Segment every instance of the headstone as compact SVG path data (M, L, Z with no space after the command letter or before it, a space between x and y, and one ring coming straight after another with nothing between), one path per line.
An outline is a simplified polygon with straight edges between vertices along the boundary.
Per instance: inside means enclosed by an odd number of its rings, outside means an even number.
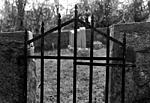
M86 31L85 27L80 27L80 32L79 33L81 34L78 34L82 37L80 39L81 41L81 48L86 48Z
M77 47L80 48L86 48L86 31L85 27L80 27L77 31ZM74 30L72 30L70 31L69 40L69 45L72 47L74 47Z

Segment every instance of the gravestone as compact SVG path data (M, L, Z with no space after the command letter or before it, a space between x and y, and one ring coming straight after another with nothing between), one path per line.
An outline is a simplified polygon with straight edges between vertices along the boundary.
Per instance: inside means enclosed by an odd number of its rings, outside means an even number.
M77 31L77 48L86 48L86 31L85 27L80 27ZM69 41L69 45L72 47L74 47L74 30L70 30Z

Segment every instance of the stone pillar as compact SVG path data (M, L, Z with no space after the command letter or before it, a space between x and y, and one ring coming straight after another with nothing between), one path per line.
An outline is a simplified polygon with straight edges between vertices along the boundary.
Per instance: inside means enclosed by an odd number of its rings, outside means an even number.
M24 70L25 72L24 65L24 61L19 57L23 57L23 43L15 41L9 41L11 40L5 41L7 40L0 39L0 79L0 103L25 103L24 88L25 84L26 85L24 81Z
M36 64L34 59L28 59L28 72L26 73L28 73L27 77L28 76L27 78L28 82L27 80L28 97L27 95L28 98L27 103L36 103L36 86L37 88L36 79L37 78L36 71ZM34 45L32 42L29 46L28 44L28 55L34 55ZM28 38L30 41L33 37L33 33L29 31L28 32Z
M146 30L148 31L141 32L143 31L133 32L126 32L127 38L126 59L126 63L128 64L133 63L137 66L135 67L126 67L125 84L125 103L149 103L150 87L150 78L150 70L148 69L150 64L150 60L149 53L142 53L144 50L144 48L150 48L150 31ZM122 77L122 68L120 67L111 67L110 70L110 83L109 88L110 86L109 95L109 103L121 103L121 85ZM111 53L112 51L111 56L114 57L122 57L122 49L118 44L114 43L113 42ZM115 35L112 37L122 42L123 34L123 33L114 30L113 33ZM123 63L120 61L112 61L112 63ZM135 52L138 51L140 52Z
M112 76L111 74L112 72L112 68L110 66L109 73L109 88L108 93L109 91L108 98L108 102L111 103L111 94L112 96L111 91L112 87L111 89L112 82L112 78L111 80ZM110 29L110 36L113 37L114 37L114 26L111 26ZM114 42L110 41L110 54L112 57L112 53L113 43Z
M6 33L0 34L0 74L0 103L25 103L26 96L25 98L24 94L25 90L25 86L27 85L28 89L28 103L36 103L36 67L34 59L28 59L28 80L27 82L28 84L25 84L25 76L24 57L24 38L23 38L25 33L23 32L9 32L11 33ZM32 43L29 47L28 52L30 55L34 53L34 46ZM29 39L31 39L33 38L30 32L29 33Z
M32 59L31 58L28 62L28 83L27 81L28 87L28 102L26 103L36 103L36 85L37 87L36 82L36 65L34 60Z

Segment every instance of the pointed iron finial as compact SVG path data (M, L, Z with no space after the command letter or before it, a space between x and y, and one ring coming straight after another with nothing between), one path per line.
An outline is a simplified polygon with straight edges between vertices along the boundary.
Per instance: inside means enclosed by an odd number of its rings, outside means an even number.
M77 3L75 6L75 10L79 9L78 8Z
M25 29L25 34L27 34L27 29Z
M77 19L78 13L78 9L77 11L78 7L76 3L75 8L75 19Z
M58 27L62 26L61 25L61 15L62 14L58 13L58 17L57 22Z
M42 27L44 27L44 22L42 20Z
M26 28L25 30L25 36L24 37L26 42L28 39L28 33Z
M58 18L60 19L61 18L61 14L59 12L58 14Z
M91 20L91 24L94 23L94 15L92 13Z
M21 19L20 26L23 27L23 21Z
M44 32L44 22L42 20L41 29L41 34L45 33Z

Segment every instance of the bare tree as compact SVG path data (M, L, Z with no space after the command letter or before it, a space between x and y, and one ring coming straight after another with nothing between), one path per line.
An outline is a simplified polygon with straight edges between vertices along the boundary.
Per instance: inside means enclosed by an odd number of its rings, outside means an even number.
M45 30L49 29L55 25L55 20L57 19L56 17L57 15L55 10L55 6L54 4L50 4L46 2L41 2L43 3L35 3L37 4L33 3L32 6L32 10L26 11L26 15L25 18L26 24L25 24L27 28L33 29L31 30L37 33L35 34L38 34L40 29L41 23L43 20L45 23Z
M16 0L16 4L18 12L17 18L16 29L17 30L23 30L23 25L25 12L25 7L27 3L27 0Z
M17 13L17 9L15 5L13 4L15 4L14 0L11 1L13 2L8 1L10 0L5 0L4 3L4 8L0 11L3 18L2 19L1 24L3 25L1 29L3 30L1 31L14 31L15 30L14 25L15 27L15 23L17 19L16 20Z

